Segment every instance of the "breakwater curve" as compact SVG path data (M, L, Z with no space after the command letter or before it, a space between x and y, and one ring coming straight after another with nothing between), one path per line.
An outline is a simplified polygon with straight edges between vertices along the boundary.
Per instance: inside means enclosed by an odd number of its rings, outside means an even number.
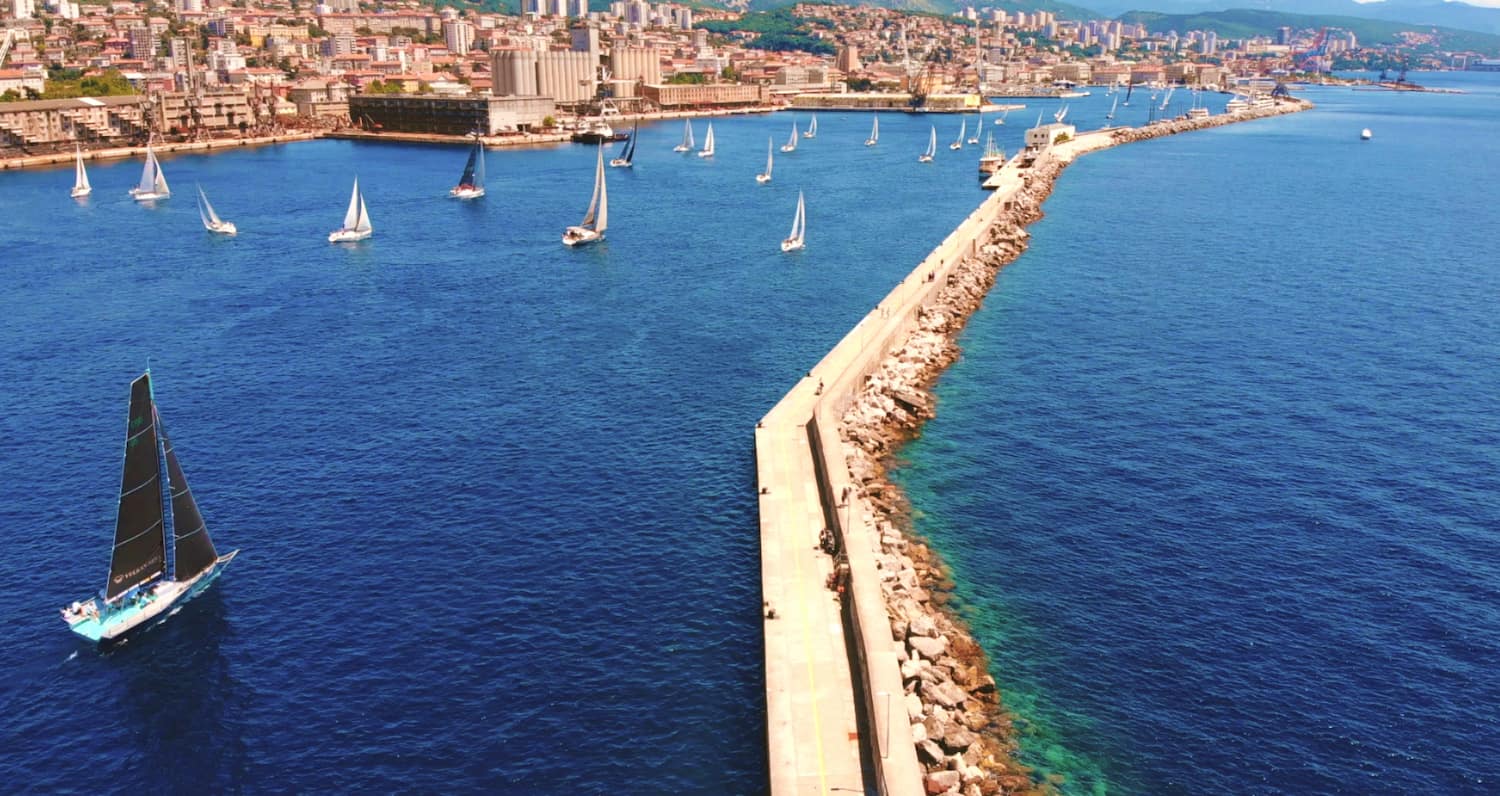
M1123 143L1304 110L1310 104L1292 99L1255 111L1093 132L1011 159L987 184L993 193L926 257L759 421L755 433L761 538L769 777L773 794L874 790L882 794L1019 792L1038 787L1015 759L1009 721L985 655L959 619L943 608L949 583L937 554L909 533L901 492L885 477L890 455L936 411L929 385L959 353L954 339L992 284L999 269L1025 251L1027 232L1059 173L1078 155Z

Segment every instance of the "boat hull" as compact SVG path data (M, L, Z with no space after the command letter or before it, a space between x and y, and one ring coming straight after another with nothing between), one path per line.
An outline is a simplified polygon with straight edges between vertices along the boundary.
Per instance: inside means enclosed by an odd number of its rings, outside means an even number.
M873 139L867 139L864 145L868 147L872 147L876 145L877 141Z
M171 609L184 604L210 587L239 551L235 550L218 558L213 566L193 579L185 582L169 581L160 582L144 597L134 598L121 607L111 610L103 617L96 616L83 618L78 621L65 620L76 635L101 646L117 642L133 631L147 625L154 619L163 615L170 616Z
M758 184L766 184L771 182L771 176L764 174L756 174L756 180Z
M927 155L919 156L919 162L926 163L933 162L934 157Z
M805 243L800 240L787 239L782 241L781 246L781 252L789 252L801 250L805 247Z
M237 235L237 228L232 222L222 221L217 224L213 224L206 226L207 230L213 233L229 236L233 236Z
M170 192L158 192L154 191L144 192L132 189L131 194L135 201L142 202L164 200L170 197Z
M330 243L351 242L355 242L367 239L371 236L373 230L358 231L360 230L337 230L329 234L328 239Z
M779 150L785 153L789 153L795 151L796 147L791 145L782 145Z
M450 190L450 197L461 199L476 199L484 196L486 191L482 188L454 188Z
M685 145L680 145L673 148L673 152L683 153L691 151L692 147Z
M90 195L92 191L91 187L80 188L76 187L70 192L71 198L81 198Z
M609 166L616 168L629 168L632 166L632 162L620 158L616 158L609 161Z
M603 239L605 234L581 227L569 227L562 237L562 243L567 246L574 247L587 245Z

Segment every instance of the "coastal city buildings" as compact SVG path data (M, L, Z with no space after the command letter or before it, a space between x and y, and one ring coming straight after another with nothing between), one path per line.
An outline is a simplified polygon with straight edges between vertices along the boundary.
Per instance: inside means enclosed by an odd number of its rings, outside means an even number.
M126 0L82 5L68 0L5 0L0 9L0 147L32 151L140 141L153 136L187 141L291 129L453 129L452 103L425 101L468 99L489 135L519 132L603 113L786 105L959 110L989 97L1054 95L1082 85L1171 84L1225 91L1261 91L1289 73L1323 73L1354 58L1391 68L1393 81L1406 67L1494 68L1496 53L1434 51L1435 32L1413 30L1394 45L1362 43L1351 30L1283 26L1249 38L1230 38L1210 30L1160 31L1115 19L1069 19L1052 12L965 6L949 17L864 6L797 5L769 14L624 0L595 11L579 0L525 0L517 16L398 0L374 7L347 0L307 4L284 0L239 4L210 0L176 0L169 6ZM86 96L136 98L131 102L60 102ZM1410 47L1425 45L1420 60Z

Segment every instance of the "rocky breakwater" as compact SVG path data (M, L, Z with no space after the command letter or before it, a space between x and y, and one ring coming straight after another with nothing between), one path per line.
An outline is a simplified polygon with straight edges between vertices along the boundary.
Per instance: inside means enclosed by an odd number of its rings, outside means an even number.
M935 300L918 311L918 324L871 374L842 417L839 430L851 479L874 524L881 551L877 558L904 685L904 700L928 794L1052 793L1056 783L1035 781L1019 760L1013 726L983 652L962 620L944 607L954 585L938 555L911 531L909 507L887 474L896 452L936 412L931 383L960 354L955 338L993 284L999 270L1025 251L1028 236L1024 228L1042 216L1041 206L1066 162L1042 156L1023 172L1024 185L1010 197L1009 206L984 233L977 255L953 266ZM1113 145L1297 111L1312 106L1291 100L1269 108L1197 119L1181 119L1113 132Z
M954 585L934 550L910 533L909 514L901 492L886 475L894 453L936 410L929 386L960 353L954 339L992 285L1000 268L1021 254L1026 246L1025 226L1041 216L1041 205L1062 165L1042 160L1027 175L1025 185L1011 197L1010 207L984 232L978 255L953 266L933 303L919 311L918 325L868 379L841 419L840 434L851 479L870 515L882 549L877 558L904 685L904 701L919 759L926 769L924 785L929 794L980 794L1046 792L1048 785L1034 783L1027 769L1018 762L1012 725L983 652L959 617L943 608Z
M1200 118L1179 118L1155 122L1142 127L1117 129L1111 133L1116 144L1133 142L1191 131L1302 111L1312 107L1312 103L1298 99L1285 99L1265 108L1253 108L1233 113L1223 113Z

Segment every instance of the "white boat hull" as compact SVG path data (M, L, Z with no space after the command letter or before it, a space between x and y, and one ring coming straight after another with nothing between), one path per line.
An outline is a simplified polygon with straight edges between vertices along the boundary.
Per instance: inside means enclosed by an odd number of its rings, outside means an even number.
M962 148L963 144L959 142L954 142L956 143L950 144L950 150L959 150Z
M136 189L132 189L131 194L135 201L142 202L164 200L170 197L170 192L159 192L153 191L143 192Z
M701 151L698 153L698 157L703 158L710 158L714 156L714 152L710 151Z
M932 161L934 160L933 156L927 155L919 156L919 162L926 163L934 162Z
M633 162L618 158L614 158L609 163L610 166L616 168L628 168L632 167L632 163Z
M568 228L562 237L563 244L571 247L575 247L589 244L603 239L604 235L596 231L582 227L573 226Z
M373 230L349 230L341 229L330 233L328 237L329 243L352 242L368 239L371 235Z
M683 153L691 151L692 147L685 145L679 145L674 147L672 151L674 152Z
M73 198L81 198L90 195L92 191L91 187L76 187L71 190L70 195Z
M756 174L756 180L758 184L766 184L771 182L771 176L766 174Z
M787 153L795 151L795 146L789 145L783 145L780 147L780 151Z
M877 141L873 139L867 139L864 145L868 147L872 147L876 145Z
M208 231L213 233L231 236L237 235L237 227L231 222L225 221L221 221L216 224L211 224L207 226Z
M806 245L802 240L786 239L781 242L781 252L789 252L803 249Z
M454 188L450 190L450 197L461 199L475 199L485 196L485 189L481 188Z
M239 551L237 550L219 557L211 567L188 581L161 581L107 612L101 619L96 610L92 613L76 610L64 609L63 619L74 633L90 641L103 645L119 640L129 632L168 612L171 608L185 603L209 587ZM87 603L74 606L97 606L97 600L91 600Z

